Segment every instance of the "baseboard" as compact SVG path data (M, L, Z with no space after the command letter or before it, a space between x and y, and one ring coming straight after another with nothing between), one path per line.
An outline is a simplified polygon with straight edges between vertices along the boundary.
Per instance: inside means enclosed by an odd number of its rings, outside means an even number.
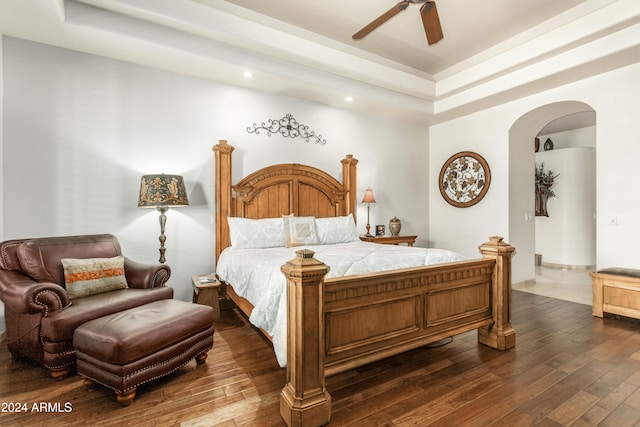
M515 283L512 284L512 288L515 287L525 287L531 285L535 285L536 283L535 277L534 279L531 279Z
M563 264L549 263L543 262L542 261L541 266L546 267L560 269L575 270L586 269L593 270L595 269L595 265L573 265Z

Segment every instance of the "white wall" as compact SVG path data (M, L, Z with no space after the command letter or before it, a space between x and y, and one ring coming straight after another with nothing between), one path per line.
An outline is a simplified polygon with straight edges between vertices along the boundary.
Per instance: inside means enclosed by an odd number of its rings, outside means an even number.
M305 163L325 169L340 179L341 159L350 152L358 159L358 186L361 199L366 187L373 187L378 204L371 206L371 224L386 224L395 215L403 221L403 233L419 234L418 244L428 243L427 188L428 128L396 120L357 114L284 96L272 95L13 38L5 38L3 47L5 91L4 96L5 119L2 176L4 182L3 239L42 236L113 232L120 240L125 255L141 262L158 262L158 212L136 208L141 174L165 172L184 175L188 187L190 207L169 210L166 229L167 264L174 270L170 283L176 290L176 299L191 300L191 276L214 270L214 202L212 146L223 138L236 147L233 174L236 179L264 165L283 162ZM250 134L245 131L251 124L279 118L289 113L328 140L325 146L290 138ZM364 233L366 206L358 206L358 228Z
M473 258L480 257L478 246L487 241L489 236L499 235L508 238L508 197L505 196L509 188L508 175L508 152L505 148L508 142L508 136L504 131L504 124L491 115L488 109L479 113L433 126L430 130L430 168L429 205L430 227L429 234L435 246L451 249ZM475 205L465 208L457 208L450 205L441 196L438 185L439 173L445 161L452 155L461 151L474 151L486 159L491 173L491 182L485 197Z
M558 175L552 188L556 196L547 200L547 208L548 216L535 216L535 253L542 255L542 265L591 268L596 264L596 233L595 214L596 204L595 149L587 147L570 147L535 153L536 164L544 163L545 169Z
M549 217L535 217L535 252L542 255L542 265L552 265L592 268L596 263L596 182L595 170L596 126L588 126L582 128L559 132L540 134L541 145L540 152L536 154L536 161L547 161L547 166L555 168L558 164L562 169L563 178L557 181L556 188L563 197L552 200L554 215ZM548 137L553 141L554 151L544 152L542 146ZM567 175L564 167L571 167L576 174ZM554 161L557 153L566 158L562 161ZM583 170L584 176L580 179L575 169ZM568 151L563 149L582 148L588 150ZM568 153L576 153L575 157Z
M430 237L441 246L455 247L470 256L477 256L476 246L492 235L502 235L509 243L509 169L531 177L528 188L510 190L531 192L533 182L533 139L537 133L532 134L525 151L531 155L518 156L520 164L510 165L506 161L509 151L515 148L509 145L509 129L519 117L543 105L570 100L580 100L596 110L597 240L597 268L617 265L640 269L640 259L637 255L637 237L640 232L640 199L629 193L640 172L635 162L640 154L640 127L637 122L640 111L640 64L635 64L559 87L430 127ZM438 193L437 177L443 162L454 153L463 150L477 151L487 159L492 171L491 186L484 200L471 208L459 209L448 205ZM513 282L533 279L533 238L519 250L517 245L514 260ZM531 205L522 207L522 212L533 212L533 197L527 199ZM524 254L525 264L516 268L515 258ZM606 226L607 220L613 217L617 217L617 226ZM516 219L523 224L526 220L523 214ZM523 265L531 265L528 271Z
M0 53L0 153L3 153L3 116L4 118L3 109L3 84L4 80L3 75L3 65L2 56ZM4 340L6 330L5 325L4 305L0 300L0 342ZM3 199L4 177L1 156L0 158L0 213L3 212ZM0 241L4 240L3 221L0 219ZM0 35L0 52L2 52L3 40L1 32Z

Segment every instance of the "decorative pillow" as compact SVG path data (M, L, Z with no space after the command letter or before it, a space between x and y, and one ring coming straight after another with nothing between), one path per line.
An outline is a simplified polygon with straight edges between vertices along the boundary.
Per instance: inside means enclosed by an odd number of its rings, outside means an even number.
M315 221L315 217L305 217L283 216L282 220L284 225L284 236L285 246L289 247L318 244Z
M73 259L69 258L61 259L64 271L65 281L65 286L70 299L74 299L119 289L123 289L128 287L124 271L124 256L118 256L110 258Z
M231 245L233 249L253 249L275 247L280 247L284 246L283 224L282 218L251 219L236 217L227 217L230 231Z
M359 240L358 232L352 215L350 214L347 216L321 218L316 218L316 228L319 244L332 244L353 242Z

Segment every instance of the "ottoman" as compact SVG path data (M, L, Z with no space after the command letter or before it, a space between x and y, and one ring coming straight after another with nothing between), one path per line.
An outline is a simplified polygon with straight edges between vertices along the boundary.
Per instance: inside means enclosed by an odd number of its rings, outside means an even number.
M144 383L171 373L195 358L198 365L205 363L208 351L213 347L213 311L212 307L175 300L162 300L89 321L76 329L72 338L77 360L77 372L85 378L85 384L90 387L98 383L115 390L118 402L124 406L129 406L135 397L137 387Z

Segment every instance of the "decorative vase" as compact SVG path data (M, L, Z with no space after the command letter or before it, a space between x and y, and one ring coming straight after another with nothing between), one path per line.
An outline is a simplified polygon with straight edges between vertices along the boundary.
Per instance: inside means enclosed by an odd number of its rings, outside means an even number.
M554 145L552 140L549 138L548 137L544 144L544 150L547 151L552 150L554 149Z
M535 200L535 216L543 216L550 217L547 210L547 206L548 196L537 190Z
M535 139L534 146L534 150L536 153L539 152L540 144L540 139L536 137Z
M400 232L401 228L401 222L398 218L394 216L395 217L391 219L389 223L389 229L392 236L398 236Z

